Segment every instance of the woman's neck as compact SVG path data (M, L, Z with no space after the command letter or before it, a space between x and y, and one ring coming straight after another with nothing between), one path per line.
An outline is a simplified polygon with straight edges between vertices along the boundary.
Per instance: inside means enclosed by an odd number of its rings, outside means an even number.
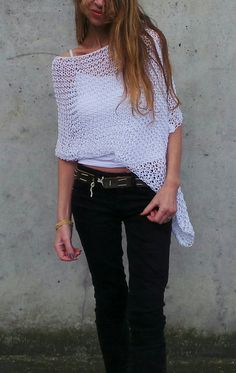
M82 43L85 45L90 48L100 48L108 44L109 38L109 31L110 27L111 26L107 25L104 27L96 27L90 24L87 35L85 39L85 43Z

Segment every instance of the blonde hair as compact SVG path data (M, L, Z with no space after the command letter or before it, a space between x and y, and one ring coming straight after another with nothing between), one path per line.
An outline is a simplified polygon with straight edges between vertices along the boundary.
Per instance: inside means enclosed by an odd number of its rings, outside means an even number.
M175 93L172 82L172 67L169 58L167 40L162 32L151 20L139 4L137 0L105 0L103 10L110 26L109 31L109 49L110 55L118 69L123 75L125 97L129 95L132 109L141 114L139 107L139 102L142 90L146 99L147 107L144 108L148 111L154 111L154 97L152 83L145 69L146 64L150 56L145 42L142 37L146 39L154 52L156 62L160 68L164 76L168 96L170 94L176 103L175 109L181 102ZM83 43L88 31L88 20L82 10L85 5L87 0L74 0L75 10L75 16L76 36L78 44ZM163 65L155 47L155 43L151 35L145 30L146 26L157 32L160 39L160 45L162 53Z

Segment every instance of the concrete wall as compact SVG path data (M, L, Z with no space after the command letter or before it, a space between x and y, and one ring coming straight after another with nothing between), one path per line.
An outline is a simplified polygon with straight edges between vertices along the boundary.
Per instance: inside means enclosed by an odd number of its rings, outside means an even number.
M1 247L0 254L0 328L7 329L37 327L58 328L91 324L94 319L94 307L93 290L84 252L79 261L71 263L60 262L57 258L53 248L56 209L57 161L54 155L57 127L57 115L50 74L52 58L66 49L76 47L72 1L2 0L0 6L1 119L0 178L1 197L0 232ZM236 194L235 183L236 133L234 128L236 95L235 82L235 30L234 23L236 4L234 0L177 1L147 0L141 3L167 37L178 93L183 103L184 125L184 145L182 165L182 187L196 233L196 241L192 248L179 247L173 237L171 250L169 283L166 292L166 304L165 309L168 326L187 328L194 327L199 331L230 332L236 330L236 291L235 208ZM79 246L79 238L74 231L73 243ZM126 243L123 235L124 249Z

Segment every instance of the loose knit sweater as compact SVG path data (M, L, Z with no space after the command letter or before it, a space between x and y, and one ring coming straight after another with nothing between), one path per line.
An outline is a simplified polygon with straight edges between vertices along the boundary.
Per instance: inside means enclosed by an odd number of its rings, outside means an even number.
M109 45L83 55L66 57L56 56L52 62L52 79L58 113L58 136L55 149L55 154L59 159L78 161L82 158L89 158L114 153L117 161L121 162L149 186L156 193L164 183L166 175L166 157L169 134L174 132L178 126L182 125L183 117L180 107L172 110L176 104L171 96L166 94L166 87L160 67L151 59L146 68L152 81L154 93L154 106L155 120L150 112L144 116L132 111L131 105L128 98L120 104L124 89L122 74L115 75L116 70L115 66L109 55ZM192 246L194 239L194 231L189 217L181 186L177 192L177 211L172 220L172 231L181 246ZM157 51L163 64L159 35L148 27L149 34L153 37ZM146 100L142 92L140 100L141 106L145 108ZM150 55L155 56L148 43L147 43ZM176 93L174 78L172 77L173 86Z

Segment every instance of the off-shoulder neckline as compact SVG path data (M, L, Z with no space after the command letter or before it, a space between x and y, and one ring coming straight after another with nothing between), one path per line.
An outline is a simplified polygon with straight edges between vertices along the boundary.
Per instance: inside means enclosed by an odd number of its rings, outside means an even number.
M79 55L67 56L55 56L55 58L64 59L75 59L73 58L77 59L84 58L88 56L93 55L102 51L108 48L109 44L105 45L105 46L95 50L94 51Z

